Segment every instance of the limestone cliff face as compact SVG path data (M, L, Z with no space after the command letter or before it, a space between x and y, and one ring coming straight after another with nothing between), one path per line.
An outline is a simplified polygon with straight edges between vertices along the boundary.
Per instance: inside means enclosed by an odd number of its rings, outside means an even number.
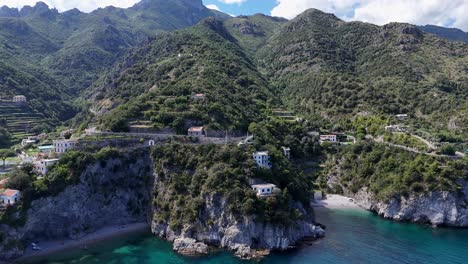
M89 165L81 175L79 184L67 187L64 191L54 197L42 198L34 201L27 213L26 223L23 227L15 228L4 225L0 227L0 231L4 237L0 244L0 260L10 259L21 256L24 250L24 246L33 241L37 241L64 239L76 239L110 225L120 225L147 221L150 214L149 205L151 201L151 188L153 183L151 161L147 151L137 152L139 153L123 154L119 157Z
M361 189L357 194L353 195L357 203L366 209L374 212L386 218L401 221L408 221L426 224L430 224L434 226L468 227L468 182L464 182L462 190L458 193L443 191L438 191L420 195L412 194L407 198L403 197L395 198L385 202L379 201L370 193L365 189Z
M324 236L324 231L319 227L314 225L314 218L313 211L305 210L302 205L298 203L291 206L293 206L302 212L305 216L304 220L296 222L293 226L288 226L277 224L267 223L258 219L254 216L235 216L229 208L229 204L223 196L217 195L205 195L203 203L203 207L200 211L196 220L189 224L184 225L181 231L173 231L167 221L160 221L154 220L152 223L152 230L155 235L169 241L174 242L174 250L187 255L196 255L205 254L207 246L224 248L233 251L236 256L247 259L259 257L269 253L272 250L286 250L295 246L303 239L315 239ZM166 190L165 181L156 176L155 179L155 187L159 193ZM157 215L158 211L152 212Z
M17 228L4 225L0 227L0 231L3 236L0 242L0 260L11 260L24 254L24 246L34 241L66 239L76 239L110 225L120 225L141 222L150 222L155 235L173 242L175 251L185 254L206 254L211 246L231 249L240 257L249 258L265 254L272 250L285 250L295 245L303 238L316 238L324 235L324 231L319 227L314 226L313 212L305 209L299 203L291 205L305 215L304 219L289 226L266 223L252 216L244 216L234 215L230 209L231 204L221 195L212 194L204 196L203 207L198 209L196 219L190 224L183 226L182 230L176 232L171 229L169 222L151 220L161 213L153 208L154 192L166 192L169 199L174 198L166 187L172 179L168 177L161 179L155 172L155 163L148 150L143 150L121 154L120 156L90 164L81 174L79 183L68 187L56 196L43 198L33 201L31 207L28 211L25 225Z

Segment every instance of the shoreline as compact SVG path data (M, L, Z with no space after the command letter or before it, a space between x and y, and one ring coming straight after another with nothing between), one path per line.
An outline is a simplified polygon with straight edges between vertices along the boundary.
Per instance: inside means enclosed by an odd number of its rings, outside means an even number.
M67 251L68 250L81 249L85 250L88 246L114 238L147 230L151 230L149 224L145 223L136 223L132 224L105 227L78 239L70 239L47 241L39 241L38 246L42 249L38 251L32 250L30 245L28 245L23 256L13 261L13 263L21 263L35 260L35 259Z
M314 201L311 203L312 207L317 208L339 209L364 209L354 202L355 201L351 198L340 195L332 194L328 194L325 199L318 201Z

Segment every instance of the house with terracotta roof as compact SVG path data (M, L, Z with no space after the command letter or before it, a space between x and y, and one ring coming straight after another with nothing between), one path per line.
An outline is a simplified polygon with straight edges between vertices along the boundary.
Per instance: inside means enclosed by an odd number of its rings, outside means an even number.
M205 94L201 93L197 93L199 94L192 95L192 97L191 98L196 101L202 101L206 99L206 98Z
M17 204L15 203L19 202L21 195L20 191L17 190L7 189L0 195L0 199L3 204L12 205Z
M190 136L199 137L204 136L204 127L193 127L189 128L188 132L188 136Z

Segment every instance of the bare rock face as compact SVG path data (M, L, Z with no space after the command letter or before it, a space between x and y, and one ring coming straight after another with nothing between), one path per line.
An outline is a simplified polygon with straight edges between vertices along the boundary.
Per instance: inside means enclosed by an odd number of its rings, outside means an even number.
M468 227L468 183L464 182L462 191L458 193L443 191L438 191L427 194L413 194L406 198L405 197L395 198L385 202L379 201L370 193L365 189L361 189L354 197L355 201L360 205L366 209L374 212L386 218L401 221L407 221L425 224L429 224L435 226Z
M207 245L227 249L231 251L237 256L244 259L258 258L266 255L272 250L287 250L296 246L304 239L316 239L324 236L325 232L319 227L314 225L314 219L313 214L308 214L305 220L299 221L293 226L288 226L277 224L267 223L256 220L254 216L245 216L239 220L230 213L225 198L218 196L208 196L205 201L206 206L205 213L193 223L189 225L185 225L181 231L173 231L167 223L152 223L152 232L159 237L165 239L174 243L174 250L180 253L192 255L204 252L205 247L202 245Z
M205 243L199 242L192 238L178 238L174 240L173 245L173 250L179 253L180 254L188 256L195 256L208 254L208 247Z
M6 225L0 225L0 264L2 259L8 260L16 258L21 256L24 252L24 248L21 242L21 233L17 229L10 227Z
M15 228L5 225L0 226L0 260L10 260L21 256L24 252L25 245L37 240L77 239L104 227L112 225L122 225L148 221L148 217L151 213L150 207L151 201L151 189L153 181L151 163L148 153L134 153L117 158L112 158L100 161L90 165L82 172L79 183L68 187L56 196L43 198L33 201L31 207L27 212L26 222L24 226Z

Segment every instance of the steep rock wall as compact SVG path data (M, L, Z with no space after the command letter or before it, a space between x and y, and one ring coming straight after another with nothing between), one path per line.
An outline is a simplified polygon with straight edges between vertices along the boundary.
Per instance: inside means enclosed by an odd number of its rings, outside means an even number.
M394 198L385 202L379 201L369 192L365 188L361 190L353 196L357 203L366 209L372 211L386 218L401 221L408 221L436 226L468 227L468 183L465 182L461 191L457 193L444 191L437 191L420 195L412 194L408 197Z
M247 259L259 257L267 254L272 250L286 250L291 248L297 246L299 242L305 239L316 239L325 235L324 231L319 227L314 225L314 215L311 209L307 210L299 203L293 204L304 216L303 220L297 221L292 225L284 225L265 222L253 216L236 216L231 211L225 197L218 195L204 195L203 207L200 210L196 220L189 224L185 224L181 231L174 231L171 227L168 221L162 221L153 220L152 225L152 232L159 237L174 242L174 250L180 253L188 255L198 255L206 253L204 249L208 246L224 248L233 251L236 256ZM167 182L156 175L155 180L155 188L157 192L165 192ZM157 215L159 211L152 212Z

